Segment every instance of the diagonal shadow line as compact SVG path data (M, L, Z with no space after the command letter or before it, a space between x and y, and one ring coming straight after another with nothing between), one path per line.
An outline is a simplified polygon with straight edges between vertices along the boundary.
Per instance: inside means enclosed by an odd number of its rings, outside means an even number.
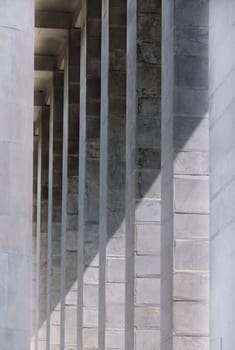
M178 131L182 133L181 135L181 143L177 145L177 150L175 156L176 157L190 140L193 135L198 129L200 125L205 119L192 117L191 119L188 115L185 119L186 124L183 123L182 128L185 130ZM77 253L76 250L68 250L68 253L75 258L70 259L70 261L66 270L70 271L70 278L67 287L67 294L77 281L77 272L76 257ZM85 273L87 267L88 267L98 254L99 250L98 233L97 238L90 247L89 252L89 256L87 262L87 266L83 268ZM78 174L76 174L78 167L78 160L75 156L73 160L70 164L70 171L74 175L70 176L71 181L78 181ZM125 213L119 217L119 219L112 228L112 230L109 235L109 240L111 240L113 236L125 220ZM76 225L74 225L74 222L77 222L77 217L78 213L75 211L70 213L71 219L71 231L76 231L77 229ZM159 179L161 170L159 168L158 174L151 182L142 195L142 197L145 197L149 190ZM60 296L58 296L52 300L52 313L56 308L60 301ZM60 215L57 213L55 213L55 223L57 222L58 228L60 225ZM40 321L40 328L45 321L45 315L42 311ZM41 292L41 296L46 294L46 289L42 289ZM76 198L79 193L74 192ZM43 282L45 277L41 276ZM60 211L60 207L57 207L57 210ZM42 285L41 288L45 288L47 287ZM207 110L204 110L205 114L207 113ZM191 123L187 123L190 119ZM46 236L46 229L45 231L45 238ZM44 198L44 199L46 203L46 198ZM44 268L44 274L46 271ZM97 221L95 224L98 225Z

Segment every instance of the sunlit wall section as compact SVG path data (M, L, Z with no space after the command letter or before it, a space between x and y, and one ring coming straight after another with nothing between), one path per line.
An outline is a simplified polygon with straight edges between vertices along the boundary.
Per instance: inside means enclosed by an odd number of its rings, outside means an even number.
M162 240L161 251L162 255L161 312L161 350L170 349L178 350L199 348L205 350L209 349L208 273L209 265L209 248L208 244L209 232L209 198L208 163L209 133L208 110L208 0L200 1L168 0L163 2L162 25L162 159Z

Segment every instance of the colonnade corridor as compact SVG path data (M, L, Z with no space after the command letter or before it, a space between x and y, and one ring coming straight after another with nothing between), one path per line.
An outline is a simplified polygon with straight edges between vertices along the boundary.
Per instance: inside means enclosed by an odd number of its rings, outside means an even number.
M3 0L0 6L0 243L0 350L231 350L235 348L235 280L234 276L235 251L234 239L235 161L234 111L235 87L234 72L235 0Z

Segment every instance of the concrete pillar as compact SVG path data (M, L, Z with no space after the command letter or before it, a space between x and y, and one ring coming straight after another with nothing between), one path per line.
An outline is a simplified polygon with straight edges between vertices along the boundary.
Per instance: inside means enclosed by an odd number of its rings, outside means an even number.
M168 0L162 2L163 6L162 11L162 112L162 235L161 252L162 256L161 271L161 350L168 350L197 349L209 350L208 337L209 333L208 302L208 279L209 257L208 245L209 227L208 139L209 134L208 113L208 1L178 0Z
M101 0L93 0L89 1L83 1L81 17L81 69L80 108L80 126L79 167L79 219L78 242L78 348L83 349L89 348L98 349L98 247L99 215L99 149L100 127L100 66L101 46L100 42L101 28Z
M235 317L234 313L235 303L234 290L235 286L234 269L235 260L234 253L235 249L234 240L234 211L235 189L234 175L235 171L235 161L234 154L235 150L234 133L235 121L234 117L235 85L234 57L235 47L234 43L235 33L234 25L235 15L235 2L230 0L223 2L212 0L210 2L210 24L209 28L210 34L210 54L209 58L210 66L209 74L210 94L210 204L211 208L210 219L210 319L210 336L211 340L210 349L213 350L221 349L225 350L234 348L235 344L235 335L234 331Z
M77 341L77 245L78 223L78 187L79 169L78 165L79 161L79 117L80 83L80 29L74 29L69 31L68 46L68 66L69 74L68 78L69 98L68 104L69 112L68 150L68 182L67 205L67 221L66 254L66 287L65 291L66 295L65 300L65 350L75 349Z
M31 345L30 349L33 350L35 349L35 344L38 340L38 331L37 333L38 326L35 325L38 324L38 305L36 305L36 299L38 302L39 281L37 278L38 274L37 273L37 258L36 254L37 250L37 241L39 229L37 226L38 220L37 222L37 217L40 217L40 205L37 204L41 202L41 190L40 192L41 184L41 171L40 173L41 166L40 164L41 160L39 144L39 139L40 139L38 130L34 130L33 160L33 231L32 254L32 314L31 337Z
M124 221L125 215L125 137L126 115L126 9L127 5L126 0L117 2L103 1L102 14L102 62L101 85L101 144L100 167L100 239L99 250L100 258L99 267L100 271L99 278L99 349L124 349L125 299L125 225Z
M77 234L78 212L78 162L79 128L79 102L80 80L80 30L76 29L68 31L68 40L65 58L64 79L64 115L63 138L63 155L62 188L62 225L61 248L61 301L60 348L64 350L73 349L76 345L77 328L76 324L77 308Z
M32 324L33 328L33 339L31 339L31 349L38 349L39 329L39 305L40 301L39 297L40 279L40 254L41 246L40 248L41 234L41 164L42 160L41 143L41 128L39 128L38 135L39 136L35 136L34 147L34 174L36 185L33 186L35 191L36 197L34 200L34 213L33 218L35 221L35 237L33 237L33 245L32 256L34 259L33 264L33 280L34 292L32 300L33 304L33 314L32 312L33 320Z
M145 1L129 0L127 15L127 104L126 157L127 166L126 175L126 326L125 349L148 350L159 349L160 338L160 238L160 141L161 119L160 115L161 77L161 1Z
M64 84L63 107L63 133L62 156L62 196L61 219L61 265L60 288L61 311L60 314L60 350L64 350L65 346L65 314L66 292L66 259L67 237L67 212L68 200L67 196L68 192L68 145L69 123L69 69L68 60L69 56L68 47L68 43L65 50L64 67Z
M61 258L61 224L62 188L62 151L63 129L63 77L64 75L62 71L54 72L52 93L51 100L51 118L54 118L49 122L53 123L53 127L51 128L50 139L50 148L52 148L52 154L50 154L51 172L52 179L51 180L52 195L51 202L52 200L51 208L52 216L50 219L52 220L51 235L51 247L48 251L48 259L51 258L50 269L48 272L48 296L50 303L47 302L48 321L48 328L50 325L49 333L47 336L47 343L50 348L59 347L60 343L59 335L60 331L60 280L61 268L60 264Z
M29 349L31 332L31 305L29 301L31 297L31 255L32 233L32 195L33 161L33 35L34 1L30 0L24 0L20 3L16 1L5 1L0 4L0 33L1 41L0 68L1 66L0 79L1 110L0 117L0 184L1 188L0 211L0 239L1 243L0 260L1 281L0 294L1 305L0 328L0 348L14 350Z
M47 284L46 299L46 314L47 324L46 345L46 349L49 350L50 348L50 339L51 329L50 325L51 307L51 282L52 260L52 238L53 216L53 139L54 117L54 92L52 87L51 99L50 104L49 127L49 136L48 159L48 212L47 219L48 217L47 244L47 279L46 286Z
M41 116L37 146L37 196L36 219L36 231L35 254L35 294L34 307L35 311L34 318L34 337L32 345L32 349L41 349L45 348L46 344L47 311L46 308L47 278L47 247L48 215L48 164L49 156L48 158L49 140L49 122L50 112L48 106L42 106Z
M47 331L47 265L48 223L48 180L49 150L49 127L50 111L48 106L42 107L40 126L39 134L38 153L38 199L37 208L38 212L37 221L37 229L36 266L36 294L37 292L36 301L36 341L35 348L40 350L46 347Z

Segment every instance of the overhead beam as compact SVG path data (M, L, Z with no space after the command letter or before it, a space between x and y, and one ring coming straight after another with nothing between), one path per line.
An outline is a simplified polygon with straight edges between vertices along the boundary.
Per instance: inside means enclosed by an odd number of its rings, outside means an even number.
M54 71L56 68L57 64L57 60L56 56L48 55L35 55L34 64L34 70L37 71Z
M66 12L45 11L36 11L35 14L35 28L43 28L64 29L68 29L72 27L72 23L73 19L72 13Z

